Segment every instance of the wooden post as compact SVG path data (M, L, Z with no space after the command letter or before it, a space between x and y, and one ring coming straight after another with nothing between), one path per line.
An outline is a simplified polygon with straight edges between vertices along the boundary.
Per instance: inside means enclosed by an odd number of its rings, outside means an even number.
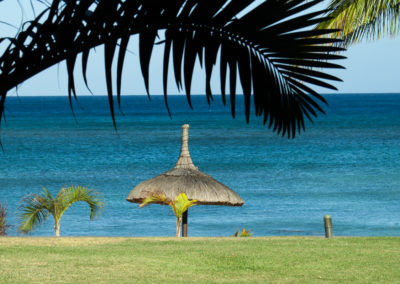
M188 215L188 210L184 212L182 216L182 237L187 237L187 231Z
M332 236L332 219L330 215L325 215L324 218L325 235L326 238L331 238Z

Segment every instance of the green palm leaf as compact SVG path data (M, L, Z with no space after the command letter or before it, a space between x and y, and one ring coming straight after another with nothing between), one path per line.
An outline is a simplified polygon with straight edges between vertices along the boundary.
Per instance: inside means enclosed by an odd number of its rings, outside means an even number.
M28 233L32 231L36 226L44 222L47 218L53 211L53 199L49 199L45 191L45 194L39 195L35 194L31 194L25 197L22 201L20 208L22 208L22 212L20 225L19 230L23 233Z
M331 0L329 7L330 11L328 15L330 19L319 24L316 29L341 29L335 34L331 34L331 36L340 36L344 38L340 45L347 46L364 40L376 40L384 36L398 36L400 29L400 16L399 12L400 6L400 0L359 0L355 1L341 0Z
M92 221L95 217L99 216L104 208L104 202L102 198L101 194L93 190L90 190L85 187L77 186L71 186L73 187L63 188L60 191L58 199L62 205L62 213L60 212L61 216L65 211L68 207L76 202L85 202L89 205L90 209L90 218Z
M195 205L196 205L197 200L191 200L189 201L185 193L180 193L177 197L172 203L171 201L171 206L177 218L181 218L181 217L183 214L185 212L191 207Z
M165 205L169 205L171 201L164 195L162 194L152 193L147 197L145 198L139 206L141 208L153 203L163 204Z
M336 77L328 76L321 72L308 72L314 68L342 68L328 61L344 58L330 55L337 48L327 45L339 41L335 39L316 38L317 33L311 28L324 20L323 11L309 13L308 9L322 0L317 0L305 2L301 0L267 0L254 7L255 0L78 0L67 1L53 0L49 8L34 20L24 25L24 30L15 37L7 39L11 43L0 58L0 116L3 111L7 92L32 76L53 65L65 60L69 77L68 89L70 102L76 96L74 72L77 55L82 52L82 68L85 84L88 58L94 47L105 44L105 65L107 89L111 115L115 126L112 64L117 56L117 98L120 103L122 76L127 44L131 35L139 35L139 60L145 85L148 92L150 83L149 66L154 44L164 43L163 82L165 99L168 91L167 80L170 61L173 65L175 80L179 88L184 89L191 107L191 86L196 59L204 68L206 77L205 92L210 103L213 99L210 81L218 62L220 68L221 93L224 104L227 96L226 84L229 80L229 93L232 115L235 116L236 89L239 82L244 96L246 119L250 118L251 104L254 104L255 115L263 117L264 124L278 133L290 137L303 130L305 118L311 119L324 110L318 105L327 103L311 86L318 86L335 90L336 88L326 81L340 81ZM322 30L318 34L330 34L332 30ZM162 41L155 41L160 36Z

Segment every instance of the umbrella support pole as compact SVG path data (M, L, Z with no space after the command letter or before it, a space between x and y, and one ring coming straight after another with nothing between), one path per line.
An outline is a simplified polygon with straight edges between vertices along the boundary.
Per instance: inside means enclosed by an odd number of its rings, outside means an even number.
M182 237L187 237L187 231L188 215L188 210L184 212L182 216Z

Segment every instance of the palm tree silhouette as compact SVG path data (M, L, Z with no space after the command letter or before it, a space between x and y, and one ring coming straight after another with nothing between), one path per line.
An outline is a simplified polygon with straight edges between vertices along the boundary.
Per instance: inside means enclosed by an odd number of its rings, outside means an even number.
M68 91L70 103L76 96L74 70L78 54L82 54L83 80L88 84L86 74L89 54L96 46L105 45L105 66L108 100L112 119L115 127L113 83L116 83L116 101L120 104L122 75L127 47L132 35L138 35L140 65L146 89L149 95L149 66L153 47L157 44L164 44L163 77L163 86L166 106L168 110L167 87L169 63L173 63L174 77L178 88L184 91L191 107L191 85L195 63L198 58L205 73L205 94L210 104L213 99L210 80L213 72L219 62L222 100L226 104L228 92L233 117L235 117L236 86L239 81L244 95L246 120L249 120L251 106L253 102L256 116L262 116L264 124L283 136L293 137L305 129L304 122L324 112L320 105L327 102L312 87L316 86L336 90L329 82L341 80L318 69L323 68L343 68L329 61L345 58L333 52L343 50L330 44L339 42L337 38L318 37L322 35L328 35L336 30L314 30L313 26L327 19L323 16L327 11L309 11L309 9L323 0L306 1L302 0L267 0L262 2L253 0L76 0L69 1L53 0L46 9L33 20L25 23L21 32L14 38L2 38L0 41L10 41L0 59L0 117L3 113L7 92L29 78L53 65L65 60L69 76ZM116 78L113 78L112 63L117 62Z

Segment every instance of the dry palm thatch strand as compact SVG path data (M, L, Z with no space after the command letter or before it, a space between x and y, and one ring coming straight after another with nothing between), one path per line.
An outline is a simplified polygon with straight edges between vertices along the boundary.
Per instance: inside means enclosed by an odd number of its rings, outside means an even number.
M337 77L311 70L317 68L343 68L329 61L345 58L331 53L335 50L329 43L337 43L337 39L316 37L334 32L336 30L312 30L313 26L325 20L323 16L326 11L307 12L309 8L322 1L284 0L266 0L256 7L248 8L256 0L98 0L53 0L50 6L33 20L24 24L23 29L15 38L2 38L0 41L8 40L10 44L0 58L0 117L3 112L5 100L8 91L24 81L53 65L65 60L69 76L68 91L71 106L72 97L76 97L74 70L78 54L82 53L82 68L84 81L87 85L86 73L89 54L96 46L105 45L105 69L108 98L112 120L115 126L112 64L117 57L116 79L118 104L120 103L122 74L127 48L131 35L139 35L139 57L141 69L147 92L149 95L149 66L153 48L160 32L164 34L164 48L163 81L165 101L168 109L167 94L168 69L171 54L175 78L178 88L185 90L189 104L191 105L191 84L196 58L201 62L206 76L205 88L208 101L212 101L211 76L219 57L222 100L226 102L226 84L229 78L229 90L232 115L235 116L236 93L237 80L241 84L245 101L245 111L247 122L250 116L251 95L253 98L256 116L263 116L265 124L279 134L293 137L304 129L305 118L310 120L323 110L319 103L327 103L311 86L318 86L335 90L327 81L340 81Z

